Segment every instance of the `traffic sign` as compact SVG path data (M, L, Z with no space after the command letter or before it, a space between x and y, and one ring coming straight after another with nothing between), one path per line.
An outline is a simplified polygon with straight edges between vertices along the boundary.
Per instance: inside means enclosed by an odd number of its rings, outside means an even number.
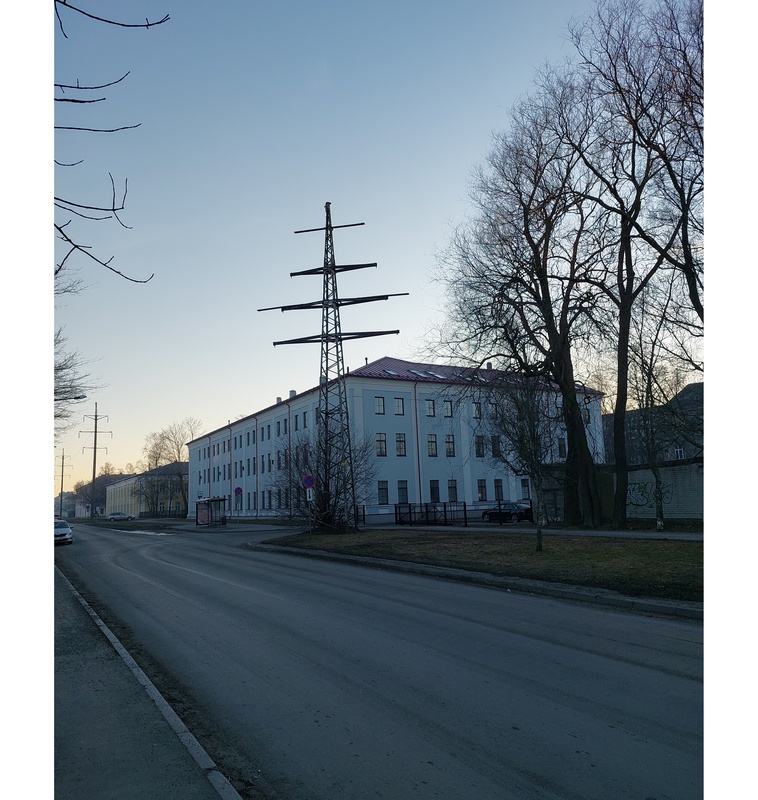
M310 474L303 475L302 482L303 486L307 489L311 489L315 487L316 481L314 476Z
M240 487L236 487L234 490L234 494L237 496L241 495L243 492L242 488Z

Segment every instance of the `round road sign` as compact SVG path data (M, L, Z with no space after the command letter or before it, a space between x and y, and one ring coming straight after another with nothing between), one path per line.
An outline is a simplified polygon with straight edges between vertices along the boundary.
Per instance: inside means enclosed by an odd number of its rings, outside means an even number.
M302 479L302 483L305 488L310 489L314 487L316 482L314 476L310 474L305 474Z

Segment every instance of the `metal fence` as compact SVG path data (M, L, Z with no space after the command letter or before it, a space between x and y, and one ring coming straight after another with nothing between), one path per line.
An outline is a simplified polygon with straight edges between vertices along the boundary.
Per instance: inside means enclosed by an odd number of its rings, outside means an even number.
M467 506L465 502L444 502L440 503L401 504L395 505L395 525L459 525L468 526Z

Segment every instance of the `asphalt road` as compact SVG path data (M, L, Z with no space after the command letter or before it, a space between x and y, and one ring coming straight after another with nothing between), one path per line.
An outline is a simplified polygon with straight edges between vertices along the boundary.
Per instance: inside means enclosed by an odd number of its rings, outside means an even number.
M358 798L488 800L692 800L703 795L703 630L702 623L655 618L410 575L250 550L245 543L270 537L274 532L203 531L188 533L129 532L76 525L76 545L56 550L56 563L117 632L139 663L157 682L193 733L228 775L253 776L281 800L354 800Z

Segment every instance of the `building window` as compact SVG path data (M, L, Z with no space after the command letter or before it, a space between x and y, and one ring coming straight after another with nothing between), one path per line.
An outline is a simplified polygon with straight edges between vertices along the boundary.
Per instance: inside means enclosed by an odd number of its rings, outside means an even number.
M271 437L271 426L269 423L266 427L266 437L269 441Z
M425 401L426 407L426 417L435 417L435 401L432 399L428 399Z
M529 478L521 478L521 493L522 499L527 500L531 499L530 487L530 483Z
M685 449L683 445L678 445L674 447L674 458L677 460L681 460L685 459Z
M294 430L298 432L299 426L299 418L297 414L295 414L294 419Z
M396 433L396 455L402 457L406 457L406 437L405 433Z
M396 397L394 400L394 411L395 415L404 415L404 398L400 397Z
M430 503L440 503L439 481L437 480L430 480Z
M303 428L307 428L307 411L303 411Z
M443 415L448 418L453 416L452 407L452 401L447 399L443 401Z
M448 501L452 503L458 501L457 486L457 481L454 479L448 479Z
M251 466L251 461L249 457L247 460L247 472L248 476L250 474Z
M477 484L477 496L479 501L487 501L487 496L486 479L478 479Z
M558 455L559 459L566 459L567 453L566 441L565 437L558 437Z
M281 434L281 423L282 422L278 421L276 423L276 436L280 436Z
M492 453L493 457L497 458L501 457L501 441L500 436L494 434L491 438L491 443Z
M288 432L288 420L285 418L283 421L283 432L286 436Z
M494 499L497 501L501 501L504 499L503 492L503 484L502 479L494 479Z
M377 500L379 505L389 505L388 485L388 481L382 480L378 482L378 489Z
M477 435L475 438L475 454L477 458L483 458L485 455L485 437L482 435Z
M481 403L477 401L473 401L473 416L476 420L481 418Z
M407 480L398 480L397 485L398 503L404 504L408 504L408 484Z
M436 434L428 434L427 438L428 452L428 457L437 457L437 439Z
M387 450L386 433L376 433L376 455L379 457L385 457L387 454Z
M385 401L384 397L376 396L375 399L375 414L380 415L385 415Z
M445 447L446 457L455 457L455 439L453 434L447 434L445 437Z

